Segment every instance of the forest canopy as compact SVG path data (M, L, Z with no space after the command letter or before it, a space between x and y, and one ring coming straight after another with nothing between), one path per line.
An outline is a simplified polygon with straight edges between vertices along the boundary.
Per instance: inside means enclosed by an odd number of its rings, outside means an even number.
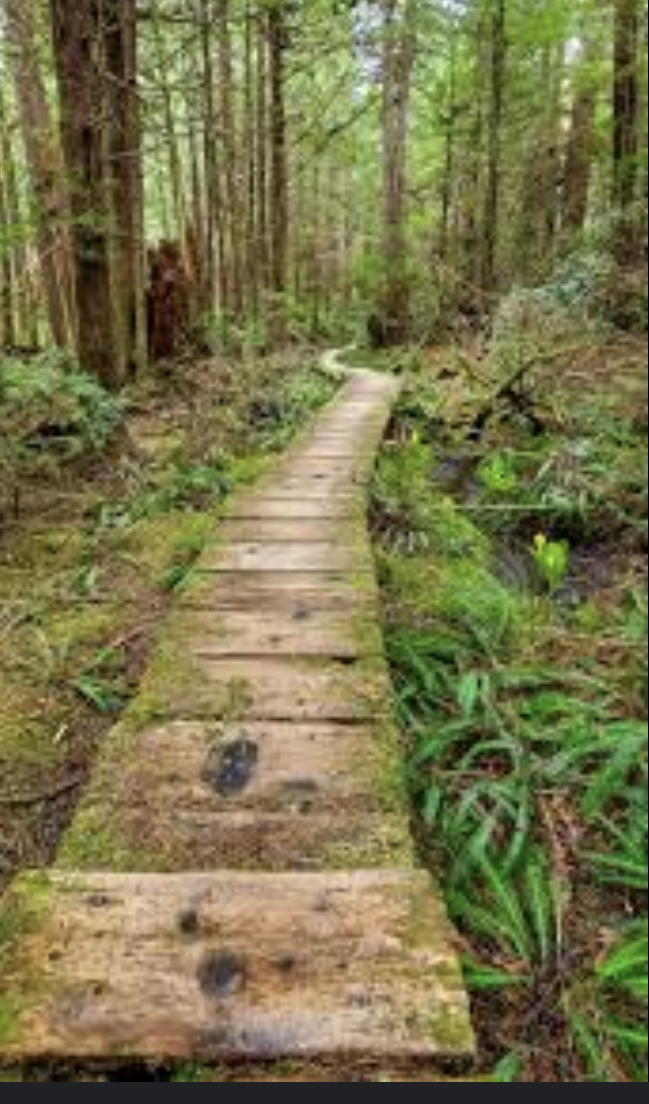
M646 257L647 132L646 113L646 4L641 0L412 0L79 0L3 0L0 115L0 199L1 343L34 347L52 341L75 352L84 368L114 386L153 358L172 354L189 339L214 347L270 347L290 338L323 336L369 323L378 344L432 339L462 319L472 326L488 318L499 295L516 286L600 280L614 292L619 268L627 273Z

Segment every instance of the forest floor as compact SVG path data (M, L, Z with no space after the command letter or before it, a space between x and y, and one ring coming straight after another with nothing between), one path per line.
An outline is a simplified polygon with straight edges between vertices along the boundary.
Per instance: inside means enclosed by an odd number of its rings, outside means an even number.
M615 868L614 833L630 837L642 765L635 725L646 709L646 488L641 454L646 435L646 341L622 339L574 349L567 364L544 365L527 407L498 400L477 443L472 429L494 397L494 380L469 350L443 349L383 359L386 370L405 371L409 378L376 475L373 519L385 599L385 627L402 721L412 743L411 786L422 853L445 882L454 919L463 932L481 1051L480 1070L499 1069L498 1080L639 1080L633 991L615 988L606 972L621 927L647 915L628 848ZM64 472L34 474L22 489L20 512L0 527L0 887L21 869L47 865L83 791L98 743L134 693L156 629L218 521L218 510L232 488L253 477L333 389L301 356L246 368L209 362L131 396L123 434L111 455ZM537 882L509 893L497 861L507 839L521 846L508 854L512 870L528 845L543 847L537 878L560 887L556 900L520 915L521 891L534 898ZM586 730L589 710L602 748L579 744L565 769L557 745L531 757L501 739L508 727L551 731ZM273 1080L248 1069L241 1077L189 1066L164 1075L141 1068L115 1080ZM479 885L485 869L491 878L482 900L466 900L464 877ZM340 1073L305 1069L294 1080L342 1080ZM506 916L498 931L485 926L484 905ZM602 777L602 750L619 765L619 778ZM533 700L533 715L512 717L513 701ZM461 872L454 868L453 851L474 856ZM549 552L568 557L554 573L538 534ZM446 724L443 751L429 737ZM463 636L469 611L474 621L471 644ZM474 752L478 737L490 751L482 759ZM32 1073L28 1080L73 1079ZM514 798L505 786L515 774ZM453 573L466 553L463 574Z

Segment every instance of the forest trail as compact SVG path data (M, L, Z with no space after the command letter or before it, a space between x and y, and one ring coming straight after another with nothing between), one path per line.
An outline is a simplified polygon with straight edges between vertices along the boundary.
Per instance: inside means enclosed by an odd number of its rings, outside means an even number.
M445 1072L467 1069L474 1055L473 1032L452 930L431 877L419 868L411 839L399 740L390 712L390 685L378 621L376 585L365 515L367 481L399 384L392 376L350 370L338 395L256 486L237 496L174 609L135 700L107 738L84 798L51 870L24 875L10 889L0 915L3 936L0 1059L6 1063L232 1063L231 1080L446 1080ZM262 1063L256 1075L237 1076L241 1063ZM340 370L337 354L327 355L325 370Z

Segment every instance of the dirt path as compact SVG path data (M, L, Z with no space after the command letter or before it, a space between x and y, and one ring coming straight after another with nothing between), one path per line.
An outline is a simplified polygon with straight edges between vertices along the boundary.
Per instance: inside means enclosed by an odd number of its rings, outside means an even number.
M430 877L416 867L402 785L400 745L390 717L390 688L376 615L373 563L365 522L365 488L398 385L392 377L354 370L337 397L255 488L236 499L170 618L136 700L110 735L53 870L22 878L10 890L1 913L3 996L0 1006L0 1061L289 1062L310 1058L339 1064L349 1081L357 1070L380 1065L384 1079L431 1080L450 1063L469 1063L473 1055L472 1030L452 933ZM285 1078L274 1065L266 1080L300 1080L287 1066ZM338 370L338 356L328 355L325 368Z

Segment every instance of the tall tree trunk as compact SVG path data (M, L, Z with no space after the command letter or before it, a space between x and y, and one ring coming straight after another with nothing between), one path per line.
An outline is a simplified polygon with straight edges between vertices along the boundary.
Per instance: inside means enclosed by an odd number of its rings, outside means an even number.
M551 43L543 46L539 62L538 86L541 90L542 106L538 113L538 121L528 127L528 140L516 231L513 242L513 251L507 268L501 263L505 278L531 283L541 283L551 270L556 246L556 235L559 215L561 131L563 124L564 46Z
M4 240L0 241L0 350L16 344L15 308L14 252L12 245L12 234L15 230L12 214L11 177L14 161L2 87L0 82L0 226L3 231Z
M192 289L190 308L190 328L198 336L214 307L214 269L210 270L209 260L210 256L207 193L204 129L204 99L202 91L195 88L195 77L197 64L196 49L186 50L181 75L183 88L181 123L186 133L187 183L188 196L186 202L187 221L184 230L185 249ZM201 31L198 62L202 66L203 50L203 31Z
M639 0L615 0L614 63L614 82L613 97L614 119L613 166L613 200L619 210L624 213L629 209L635 199L638 164L639 140Z
M440 200L441 210L438 251L443 261L448 259L455 169L455 150L457 103L456 42L453 34L450 45L448 89L448 96L443 124L444 140L444 161Z
M63 166L51 116L40 65L37 41L37 11L33 0L5 0L6 27L23 139L29 172L33 198L33 214L36 227L41 275L51 334L55 343L63 347L74 348L75 318L73 294L72 261L68 222L69 216L63 183Z
M382 155L383 193L383 255L384 277L381 307L381 326L386 344L397 344L405 339L409 326L409 307L410 293L407 268L406 205L408 116L415 51L415 35L411 22L412 8L410 0L383 0Z
M244 76L242 139L245 160L245 168L243 212L245 245L244 250L244 281L246 313L256 321L259 313L260 268L256 178L257 154L255 59L255 20L251 3L247 1L245 11L244 48L243 62Z
M122 377L135 370L142 370L146 364L146 330L144 314L144 241L140 122L137 68L137 50L135 6L127 0L100 0L106 68L105 84L108 148L107 176L110 189L113 257L111 267L111 284L114 308L115 344L119 362L118 371Z
M480 279L482 195L483 157L485 121L481 103L484 79L477 57L473 78L473 98L467 109L468 118L464 127L456 161L459 170L455 173L456 204L454 214L454 234L458 273L460 281L459 305L471 312L481 309Z
M165 50L165 37L159 9L156 5L152 12L153 47L155 52L156 65L162 103L164 126L164 138L166 150L174 220L178 237L183 233L187 220L187 206L184 187L182 159L175 118L173 93L170 81Z
M4 225L8 229L4 262L4 276L6 280L5 321L7 325L6 331L13 340L9 343L36 345L39 339L39 289L35 287L28 241L29 219L27 211L23 209L23 199L17 169L18 159L14 143L14 136L18 129L11 105L6 102L2 85L0 80L0 163L3 181Z
M190 259L192 280L195 288L195 298L192 328L200 327L213 306L213 274L209 270L209 238L207 221L206 192L203 171L205 166L202 157L201 137L196 119L197 112L193 97L189 97L186 107L187 115L190 191L190 207L191 213L186 230L187 246Z
M256 61L257 67L256 116L256 161L254 174L256 185L256 244L260 289L265 294L271 286L269 225L270 221L269 208L269 143L268 139L269 123L269 108L268 77L269 67L267 34L264 17L258 12Z
M270 164L269 196L270 290L272 294L271 315L273 338L277 342L283 338L285 331L284 305L282 299L287 288L288 274L289 227L289 183L287 133L285 95L285 54L288 38L286 7L284 0L276 0L269 9L267 15L269 78L269 122Z
M489 102L488 107L486 172L482 226L482 246L480 256L480 285L484 294L489 295L495 290L497 278L496 261L499 233L502 159L502 130L507 52L506 23L506 0L489 0L489 38L490 52L489 75Z
M220 289L221 306L227 295L227 286L224 282L220 228L220 209L219 167L217 153L217 127L213 55L212 26L214 15L213 0L201 0L201 40L203 95L203 151L205 199L206 264L205 269L208 310L213 311L217 297L217 285Z
M547 90L543 120L542 149L543 170L540 182L540 210L538 271L541 278L546 277L552 266L559 218L561 133L564 122L563 96L565 77L565 48L562 42L559 46L549 46L544 50L543 69L543 83Z
M217 11L220 103L219 121L222 134L223 175L223 199L224 249L229 276L228 287L229 295L228 308L233 319L241 322L243 311L242 210L242 196L239 169L239 145L238 125L234 105L234 75L230 26L231 10L230 0L219 0Z
M588 212L595 139L595 117L597 102L597 87L590 71L595 48L591 41L585 41L583 60L575 75L576 86L573 93L569 122L565 146L561 203L561 227L564 243L567 247L584 228Z
M110 208L106 186L105 143L106 120L104 114L101 10L96 0L50 0L50 6L55 64L59 87L62 140L68 177L75 269L75 282L78 317L77 353L82 366L110 386L120 383L119 364L114 338L110 270Z

